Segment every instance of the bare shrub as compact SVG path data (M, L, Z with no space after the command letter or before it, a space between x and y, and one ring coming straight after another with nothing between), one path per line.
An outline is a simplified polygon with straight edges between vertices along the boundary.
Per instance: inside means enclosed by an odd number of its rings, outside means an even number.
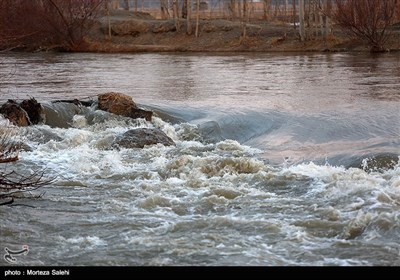
M9 47L17 47L37 49L38 48L59 48L69 50L79 50L84 38L87 34L94 20L103 6L101 4L106 0L6 0L0 0L0 35L2 39L0 45L2 48Z
M389 38L390 34L388 27L394 22L396 7L396 0L335 0L336 4L336 8L333 12L333 17L337 24L341 27L343 31L352 36L354 36L367 42L370 47L372 52L378 52L385 51L385 44Z
M35 190L43 186L51 183L52 179L46 179L44 175L45 174L44 170L35 171L29 174L21 174L7 167L7 163L11 163L18 160L18 154L21 148L20 144L14 140L17 132L17 127L11 126L9 122L0 116L0 163L5 165L0 170L0 206L13 203L15 196L21 193L28 192Z

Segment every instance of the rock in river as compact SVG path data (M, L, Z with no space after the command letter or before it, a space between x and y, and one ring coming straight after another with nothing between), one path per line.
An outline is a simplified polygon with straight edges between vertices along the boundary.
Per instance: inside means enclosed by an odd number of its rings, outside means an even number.
M137 128L139 129L134 129L130 130L119 136L112 142L112 147L116 148L120 147L127 148L142 148L147 145L153 145L159 143L168 146L175 145L174 141L169 137L165 133L159 129L141 128Z
M147 120L147 121L151 121L152 113L151 111L147 111L145 110L139 109L131 97L122 93L110 92L111 93L100 94L98 97L98 108L107 112L127 117L136 118L143 118Z
M4 104L0 108L0 114L2 114L11 121L14 125L21 126L25 126L37 124L43 121L43 108L40 103L39 103L33 98L27 100L23 100L20 104L13 100L9 100Z
M0 114L2 114L14 124L14 125L19 126L28 126L29 124L29 119L28 115L25 110L21 108L19 104L13 100L8 100L7 102L0 107Z

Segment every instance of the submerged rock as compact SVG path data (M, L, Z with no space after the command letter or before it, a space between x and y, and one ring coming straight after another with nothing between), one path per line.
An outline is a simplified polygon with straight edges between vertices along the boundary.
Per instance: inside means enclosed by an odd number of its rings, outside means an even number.
M52 102L43 102L43 110L45 117L45 124L46 124L52 127L67 128L71 127L73 123L73 119L75 115L81 114L85 114L85 112L89 111L89 108L84 107L77 105L73 103L57 102L56 103Z
M114 148L122 147L123 148L142 148L147 145L153 145L159 143L168 146L175 145L174 141L169 137L165 133L159 129L140 128L136 129L130 130L119 136L114 140L111 146Z
M143 118L150 122L153 113L150 111L143 110L137 107L137 106L131 97L122 93L110 92L111 93L100 94L98 97L98 108L101 110L118 115L134 118Z
M63 140L63 138L62 138L55 133L48 129L37 127L28 127L30 128L26 128L25 136L31 141L36 142L40 144L42 144L46 143L50 141L54 141L58 142Z
M222 131L220 125L215 121L208 121L198 125L199 130L206 141L214 143L224 140L222 136Z
M383 171L395 168L399 164L400 158L399 154L389 153L381 153L379 154L373 154L360 156L350 159L348 164L344 164L346 168L358 168L362 169L367 172L379 171Z

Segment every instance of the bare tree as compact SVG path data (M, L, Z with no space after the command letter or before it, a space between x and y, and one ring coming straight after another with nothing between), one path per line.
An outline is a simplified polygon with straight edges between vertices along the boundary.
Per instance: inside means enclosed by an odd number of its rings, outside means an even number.
M332 0L324 0L323 7L323 32L325 37L332 33L331 29L333 27L331 26L332 8Z
M242 39L246 39L247 35L247 23L249 19L249 5L248 1L250 0L243 0L243 10L242 27Z
M303 41L305 40L305 4L304 0L300 0L299 7L299 30L300 40Z
M169 17L168 5L168 1L166 0L160 0L161 17L163 19L168 19Z
M124 0L124 10L128 10L129 12L130 8L130 3L129 2L131 1L127 0Z
M72 0L47 0L54 9L53 14L56 18L54 19L50 17L46 20L51 24L53 24L54 30L56 32L63 35L67 42L68 46L74 49L78 48L87 32L92 19L101 6L103 0L85 0L78 3Z
M228 4L228 8L229 14L233 21L234 20L236 19L236 11L237 1L235 0L231 0L226 4Z
M111 22L110 13L109 1L105 1L104 4L105 4L105 8L107 19L107 23L108 35L107 39L110 40L111 40L112 34Z
M187 25L187 32L185 32L189 35L193 34L192 33L191 16L191 0L185 0L186 4L186 9L187 9L186 13Z
M343 31L352 36L354 36L367 42L370 46L371 52L381 52L386 50L385 45L390 35L387 28L394 22L397 0L386 0L382 1L378 0L335 0L336 4L336 8L333 12L334 19L339 25Z
M69 50L79 50L84 38L87 34L99 11L105 5L100 5L106 0L83 0L79 1L69 0L0 0L1 5L0 14L0 27L2 34L11 38L7 43L11 46L17 46L31 48L50 48L57 47Z
M296 0L293 0L293 23L294 29L296 29Z
M263 0L263 18L264 20L268 20L268 17L270 5L270 0Z
M195 33L195 37L198 37L199 35L199 23L200 7L200 0L197 0L196 3L196 24Z
M173 0L173 16L175 20L175 27L177 31L180 31L180 27L179 12L179 4L178 0Z

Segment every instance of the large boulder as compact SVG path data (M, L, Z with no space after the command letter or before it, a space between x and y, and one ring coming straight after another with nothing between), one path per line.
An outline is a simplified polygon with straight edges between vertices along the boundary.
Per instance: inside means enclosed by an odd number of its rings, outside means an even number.
M37 124L43 121L43 108L40 103L39 103L33 98L27 100L23 100L20 104L13 100L9 100L4 104L0 108L0 113L10 120L14 125L21 126L26 126L30 125Z
M43 122L43 108L41 104L37 102L36 98L31 98L27 100L23 100L20 105L21 108L27 113L29 118L30 124L38 124L42 122Z
M107 93L98 95L98 105L99 109L112 113L119 115L129 115L131 111L132 108L137 108L137 106L131 97L127 95L120 93L112 92Z
M16 101L12 100L8 100L7 102L0 107L0 113L15 125L18 126L27 126L30 124L28 115L25 110L21 108L21 107Z
M159 129L141 128L130 130L121 135L116 137L111 146L114 148L120 148L118 147L127 148L142 148L147 145L153 145L159 143L168 146L175 145L174 141L169 137L165 133Z
M143 118L147 120L147 121L151 121L151 119L153 112L139 109L131 97L122 93L110 92L111 93L100 94L98 97L98 109L106 111L118 115L134 118Z

